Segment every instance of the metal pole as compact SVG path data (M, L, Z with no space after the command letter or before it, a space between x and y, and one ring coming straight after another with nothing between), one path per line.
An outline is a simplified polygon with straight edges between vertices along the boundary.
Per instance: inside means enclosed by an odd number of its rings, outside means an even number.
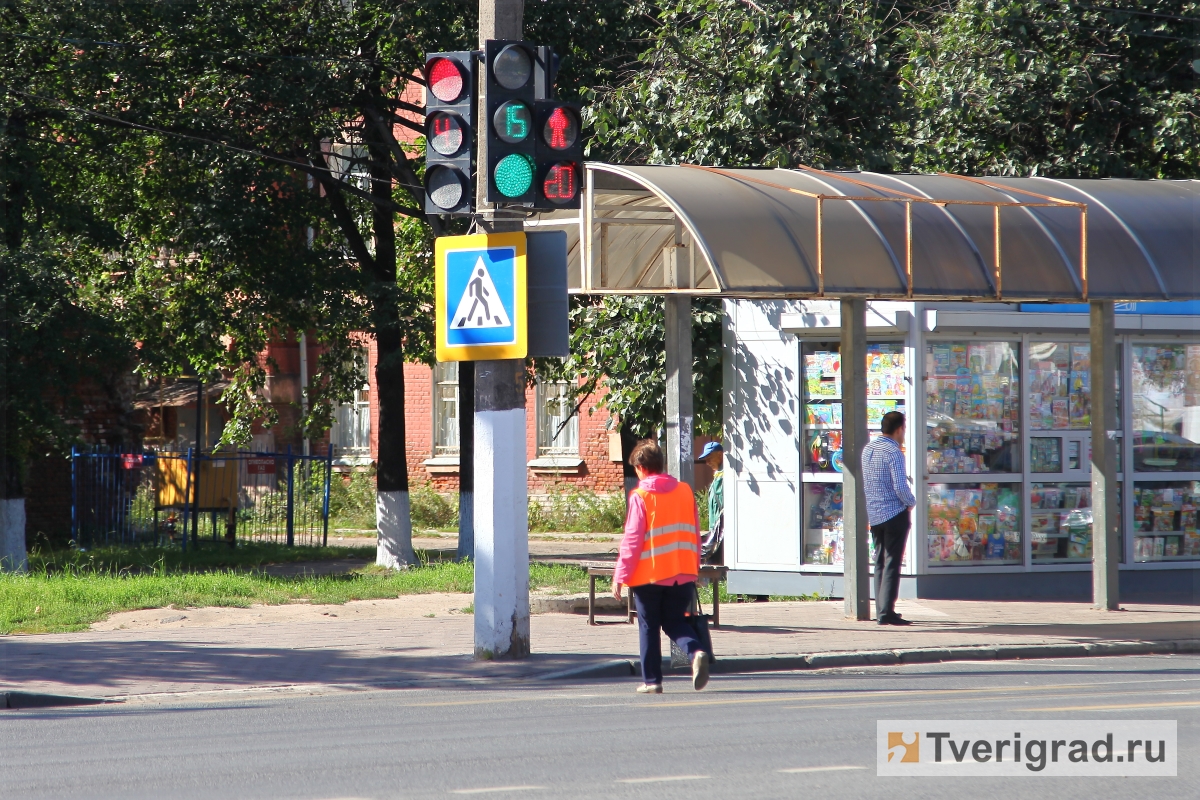
M194 448L189 448L187 452L186 472L185 481L185 489L182 506L183 510L181 524L181 537L182 551L186 553L187 549L188 529L188 509L190 502L192 487L193 457Z
M77 547L79 546L79 525L78 502L78 462L79 454L76 446L72 446L71 451L71 530L72 544Z
M526 657L530 651L528 579L528 495L526 453L525 369L523 359L475 362L473 506L475 538L475 574L474 652L477 659L514 659ZM488 40L520 40L523 36L523 0L479 0L478 44L482 50ZM484 204L488 159L485 135L477 137L478 175L476 229L482 232L522 231L521 217L499 217ZM480 126L488 124L484 98L486 74L480 69L478 98Z
M332 471L333 449L333 444L329 442L326 460L326 470L324 486L323 505L323 548L328 546L330 491Z
M692 376L691 299L689 295L674 294L664 297L666 383L666 436L668 473L680 481L694 486L693 441L693 428L694 414Z
M199 539L198 534L201 482L202 465L204 457L202 449L197 446L194 459L195 473L193 484L194 496L191 531L192 535L192 543L198 548Z
M287 448L287 489L286 522L286 545L290 547L294 546L294 468L295 460L292 451L292 446L289 444Z
M1092 459L1091 468L1093 528L1093 595L1096 608L1102 610L1119 610L1119 564L1120 560L1117 473L1116 454L1119 440L1116 435L1116 376L1117 356L1115 332L1114 305L1113 301L1091 301L1090 306Z
M868 440L866 415L867 405L866 361L866 300L857 298L841 300L841 364L843 424L843 473L844 608L846 617L858 620L870 620L870 557L866 503L862 482L861 453Z
M459 505L458 538L456 559L460 561L473 560L475 552L474 531L474 426L475 362L466 361L458 363L458 413L459 435Z

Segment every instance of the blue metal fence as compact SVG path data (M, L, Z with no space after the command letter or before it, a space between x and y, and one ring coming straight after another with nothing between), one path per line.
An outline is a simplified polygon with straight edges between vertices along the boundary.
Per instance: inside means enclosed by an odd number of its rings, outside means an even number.
M204 540L279 542L287 545L316 546L327 544L333 449L320 456L292 453L258 453L245 451L115 452L94 448L72 450L72 538L77 546L175 544L186 550Z

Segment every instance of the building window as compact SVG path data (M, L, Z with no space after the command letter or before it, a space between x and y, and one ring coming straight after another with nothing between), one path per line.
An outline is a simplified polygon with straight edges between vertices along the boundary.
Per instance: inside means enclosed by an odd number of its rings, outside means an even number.
M574 405L570 398L570 385L566 382L544 383L539 381L536 389L538 456L577 456L579 452L579 438L578 415L573 413Z
M457 362L438 362L434 368L434 456L457 456L459 452L459 432L458 409L459 391Z
M362 382L360 388L356 390L351 402L338 405L334 410L334 416L330 437L336 457L360 457L369 456L370 446L370 389L365 363L361 376Z

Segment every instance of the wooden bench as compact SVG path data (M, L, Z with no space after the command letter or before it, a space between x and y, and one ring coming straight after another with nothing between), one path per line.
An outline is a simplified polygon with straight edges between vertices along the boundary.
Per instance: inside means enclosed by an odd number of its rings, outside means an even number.
M699 579L701 583L707 583L713 586L712 623L713 627L719 627L719 583L727 578L728 566L703 565L700 571ZM609 563L587 563L580 565L587 569L589 580L588 625L607 624L596 622L595 614L596 581L598 577L613 577L616 568ZM632 592L625 590L626 616L625 624L632 624L637 615L632 600Z

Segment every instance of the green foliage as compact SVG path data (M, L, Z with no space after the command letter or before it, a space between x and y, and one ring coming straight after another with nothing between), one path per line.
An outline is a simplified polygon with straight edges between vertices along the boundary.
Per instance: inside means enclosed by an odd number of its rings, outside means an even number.
M376 530L376 487L373 469L369 471L355 471L345 474L333 474L330 485L330 530L341 529Z
M458 512L457 495L441 495L429 484L421 484L410 492L410 502L413 525L421 528L441 530L456 530L458 523Z
M891 53L895 37L895 5L861 0L824 0L800 4L779 1L695 0L688 2L646 3L652 23L646 48L620 77L616 86L597 92L588 115L596 136L592 149L615 160L639 163L691 163L733 166L789 166L856 167L891 170L897 166L893 132L902 111Z
M582 532L615 533L623 529L625 514L625 503L620 493L600 495L589 489L579 489L566 485L557 485L551 489L545 502L531 499L529 503L528 524L530 532Z
M647 437L665 426L665 340L663 299L658 297L574 297L571 310L571 356L565 359L539 359L535 368L547 380L582 378L572 384L572 401L578 403L592 392L600 392L599 406L616 415L639 436ZM721 392L722 381L721 362L722 313L720 300L696 297L692 305L693 323L692 327L694 422L697 433L719 434L722 417Z
M170 574L194 572L232 570L236 571L255 570L267 565L307 561L374 557L373 548L351 547L288 547L278 544L242 541L234 549L223 543L202 542L200 547L190 547L185 553L177 546L151 547L98 547L85 550L73 549L32 551L29 556L30 571L34 573L120 576L151 573Z
M914 111L909 135L916 169L988 175L1042 175L1068 177L1184 178L1200 176L1200 93L1192 64L1200 38L1198 2L1151 0L1122 8L1101 4L1052 4L1022 0L960 0L938 5L936 11L911 26L904 38L909 49L900 73Z

